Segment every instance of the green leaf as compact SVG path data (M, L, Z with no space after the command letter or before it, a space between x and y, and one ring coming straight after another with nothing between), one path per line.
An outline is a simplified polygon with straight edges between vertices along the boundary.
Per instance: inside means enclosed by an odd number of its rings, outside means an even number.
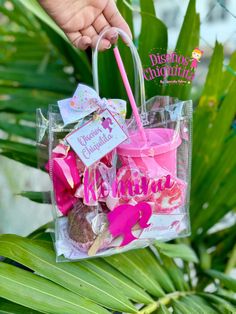
M171 303L174 310L174 313L177 314L189 314L189 306L188 306L183 302L177 300L173 300L172 303ZM195 313L190 313L193 314Z
M169 257L162 254L159 255L161 255L161 259L163 262L163 266L171 279L176 289L177 290L182 291L189 290L189 287L187 282L184 277L184 273L182 271L175 263L172 258L169 258Z
M196 13L196 0L189 0L189 3L184 19L176 45L175 52L186 57L191 57L191 53L193 49L197 47L199 42L200 24L200 19L199 14ZM172 84L167 87L165 93L173 97L177 97L182 100L188 99L190 95L191 86L192 84ZM173 76L173 81L175 78Z
M222 83L223 50L223 46L217 42L216 42L213 53L210 63L206 81L204 85L204 89L193 117L194 119L195 131L193 134L193 157L193 179L192 188L195 192L199 186L206 171L206 161L208 161L207 156L210 152L208 144L208 133L212 130L209 130L209 124L211 124L216 114L216 110L219 103L218 94L219 96L219 90ZM199 167L202 167L202 163L204 166L204 173L199 172Z
M24 15L26 14L20 14L22 13L20 9L18 7L17 10L8 10L4 5L4 1L1 0L0 7L0 11L2 14L10 19L10 21L14 21L17 24L26 27L28 30L28 28L32 28L34 27L32 21L28 21L30 20Z
M0 265L0 275L1 281L0 292L0 296L9 300L30 308L36 310L46 313L65 314L65 310L69 314L75 314L79 313L84 314L92 313L97 314L105 314L109 312L87 300L46 279L11 265L1 262Z
M210 247L217 246L219 245L224 246L225 239L229 237L230 237L230 234L234 239L234 233L233 235L234 229L234 225L229 227L228 227L221 230L218 230L207 235L206 235L204 239L207 246Z
M39 314L43 312L41 312L35 311L20 305L9 301L4 299L0 299L0 313L3 314Z
M98 66L99 94L101 97L110 98L119 98L127 100L127 95L125 94L125 90L123 86L122 80L119 74L117 65L115 59L114 54L112 49L110 49L103 52L98 53ZM129 64L131 60L131 54L129 57ZM124 44L121 44L123 43L119 44L119 49L120 51L120 46ZM123 58L124 60L123 54L121 56L123 61ZM128 71L127 67L125 71ZM127 51L128 47L126 47ZM110 87L113 86L113 88Z
M165 54L167 50L167 43L168 39L167 28L165 24L160 20L156 17L152 9L153 3L152 1L145 1L141 1L141 6L145 6L145 12L141 10L142 23L141 28L141 32L139 37L138 50L142 63L144 69L152 67L151 64L149 55L153 53L158 53ZM161 77L160 78L156 78L152 80L145 80L145 85L146 97L147 99L159 94L161 94L162 86L160 83ZM152 36L147 36L147 28L149 33Z
M221 97L227 93L231 85L235 78L236 74L236 51L234 51L231 56L230 59L229 64L225 67L225 71L223 73L223 78L221 82L221 85L219 94Z
M50 192L47 191L43 192L27 191L23 191L23 192L16 194L18 195L27 198L32 201L38 203L44 203L51 204L51 199Z
M230 253L228 249L229 254L228 252L227 256L228 254L229 256L226 267L225 268L225 273L228 274L232 271L231 270L235 268L236 264L236 244L232 245L234 246L230 246L231 250L230 249ZM234 243L236 242L235 239L234 239ZM235 236L234 238L236 238L236 234ZM229 241L232 243L233 243L233 242Z
M200 262L201 269L205 270L210 268L211 266L211 259L212 259L210 254L207 251L207 247L203 244L205 243L200 242L198 245L198 250L199 254Z
M23 163L29 166L33 167L37 167L36 153L36 149L34 146L26 144L11 141L5 140L0 139L0 148L1 154L7 157Z
M146 266L145 266L137 260L135 254L134 256L132 250L131 252L123 253L118 255L114 255L107 257L104 258L104 260L117 269L122 273L139 285L141 287L146 290L153 295L159 297L164 295L164 292L156 280L151 276L148 274L147 270Z
M140 89L138 84L136 85L134 81L134 66L132 56L130 50L130 48L123 44L122 40L119 40L119 50L123 60L124 66L128 75L129 82L134 93L138 93ZM121 14L129 26L134 39L133 15L132 2L132 0L118 0L117 2L117 6ZM117 85L117 89L118 95L117 93L116 97L118 96L123 99L126 99L128 104L130 104L129 103L125 89L119 72L117 68L116 62L114 62L114 56L110 56L110 60L112 57L112 67L113 69L113 65L116 70L116 77L117 83L120 85ZM127 112L127 116L130 116L131 110L130 105L128 105ZM137 104L139 104L138 100L136 100ZM106 88L109 90L109 87ZM102 71L102 67L101 65L101 69Z
M22 153L24 152L29 155L34 156L32 155L36 156L35 155L36 150L34 146L27 144L20 143L11 141L5 140L0 139L0 149L4 150L2 151L7 151L9 150L14 151L18 153Z
M12 159L26 165L32 167L37 168L37 164L36 159L31 156L28 155L23 153L21 155L17 152L11 151L3 151L2 150L1 155L6 157L10 159Z
M215 314L219 313L215 311L214 308L210 307L208 302L202 298L198 296L194 295L189 295L191 296L182 297L181 300L184 303L190 308L191 308L192 313L190 314L206 314L204 313L211 314Z
M188 246L184 244L171 244L167 243L155 242L155 245L160 252L165 255L170 257L174 258L178 257L183 259L183 260L191 262L198 263L198 259L194 251Z
M210 201L214 199L219 192L223 182L228 178L228 176L233 170L235 168L236 162L235 158L232 158L235 150L236 142L236 135L234 131L232 131L228 139L223 144L221 150L223 153L218 157L216 162L212 166L205 174L204 178L199 181L203 183L198 187L196 194L193 194L194 198L192 198L192 207L191 209L192 217L197 218L198 214L199 204L204 204L205 202L209 203ZM204 224L202 227L207 230L210 228ZM211 221L207 221L207 225L210 223L211 226ZM195 228L195 223L193 227ZM214 174L217 173L217 176Z
M17 120L15 121L27 121L35 123L35 113L14 113L10 114Z
M54 251L50 248L41 246L28 239L12 235L2 235L0 238L0 254L4 256L12 259L26 266L49 279L78 294L94 301L99 304L112 309L122 311L127 311L131 313L135 311L135 309L125 296L117 289L113 287L94 273L87 269L79 263L57 263Z
M215 279L219 279L221 283L222 284L229 289L235 292L236 292L236 280L225 274L215 270L210 269L212 270L209 270L205 271L208 275Z
M193 233L193 236L197 238L202 237L206 233L209 228L213 226L229 212L234 208L236 202L235 197L235 192L234 194L235 188L233 182L235 182L236 174L236 168L234 167L230 173L222 180L221 185L217 193L217 197L213 197L208 204L208 206L204 213L204 215L200 215L195 218L195 222L192 229ZM197 236L198 228L202 231Z
M63 72L63 68L57 69L57 71L45 70L41 73L38 71L37 75L32 71L26 74L25 69L20 70L13 68L12 70L9 66L5 66L0 68L1 85L7 85L11 86L11 85L19 87L28 88L34 88L40 90L45 90L62 93L68 94L72 94L76 87L76 85L70 81L70 77ZM49 62L53 62L55 60L49 60Z
M152 15L155 16L156 14L154 2L153 0L148 1L142 0L140 0L140 6L141 12L144 12Z
M128 24L132 34L134 33L133 28L133 19L132 4L132 0L117 0L117 2L116 4L122 16Z
M161 304L160 304L158 309L153 313L156 314L167 314L171 313L165 305Z
M157 281L164 291L169 292L174 292L175 288L170 278L165 270L159 263L157 259L149 249L144 249L146 250L142 250L134 251L132 253L132 257L136 260L136 264L138 261L146 270L146 271L149 275L151 277Z
M221 307L223 308L221 309L225 309L229 311L229 313L233 313L235 312L235 308L228 302L222 298L212 294L208 293L198 293L198 295L202 297L208 301L209 302L216 305L216 308Z
M79 51L80 50L74 48L68 41L68 43L57 33L46 24L42 21L41 24L42 28L46 33L51 43L54 45L55 49L59 52L63 59L65 58L69 64L73 67L74 71L74 75L77 81L78 80L84 83L89 85L93 85L92 80L91 65L89 64L85 66L80 62L82 61L79 55L77 54L83 55L87 58L85 52ZM68 82L71 86L72 87L75 85L70 83L68 80ZM74 88L73 88L73 92L76 89Z
M100 259L92 259L94 260L80 261L81 264L94 271L111 285L119 289L130 299L140 303L148 304L152 302L153 301L151 297L142 289L132 281L112 267L107 263Z
M36 236L37 238L37 235L43 233L41 232L46 232L46 230L51 229L54 227L54 222L52 221L50 222L49 222L41 226L28 235L28 239L29 238L33 240Z
M218 43L217 41L216 41L213 53L209 67L208 73L206 79L201 97L199 101L199 108L202 106L211 106L209 107L217 106L219 97L219 92L222 82L222 76L223 54L223 45Z
M220 107L217 115L208 135L208 141L209 139L207 151L210 152L211 150L211 157L208 163L207 167L215 162L216 158L218 157L221 152L220 149L225 140L226 137L229 132L229 128L230 128L235 115L236 109L236 104L231 101L236 95L236 79L230 88L229 92L223 101Z
M52 232L41 232L34 236L34 238L33 238L35 243L41 245L41 246L45 246L47 248L53 249L53 245L52 240L55 236Z
M199 38L199 16L196 12L196 1L194 0L189 0L189 3L180 32L177 42L176 47L176 52L191 56L191 53L193 49L197 46L198 46Z
M191 300L188 296L184 297L183 297L180 299L182 303L183 303L190 308L191 308L191 314L205 314L202 308L199 304L197 304Z
M0 129L6 132L10 135L15 135L20 137L24 137L35 141L36 137L36 128L22 125L16 124L16 122L12 123L10 123L3 121L0 120Z
M0 102L0 111L8 112L29 113L34 113L35 115L35 110L40 107L41 108L45 108L50 104L54 104L58 100L66 98L69 95L48 91L27 89L27 94L26 89L22 88L18 88L6 87L0 86L0 95L1 93Z
M236 306L236 302L235 295L233 291L226 290L218 287L216 295L226 300Z
M63 38L65 42L70 44L69 41L64 33L57 25L47 14L38 3L36 0L20 0L21 4L28 10L30 11L38 18L52 29L52 30ZM73 47L71 48L75 50L78 55L78 61L80 65L82 74L90 71L90 66L87 58L85 52L82 51Z
M195 165L194 170L198 177L198 181L193 172L193 192L192 202L194 206L192 210L192 217L194 218L193 235L195 238L199 227L202 229L202 236L212 226L224 216L228 212L232 209L235 203L234 197L235 193L233 192L234 186L232 182L234 182L236 177L236 172L234 160L230 154L232 154L235 140L235 131L230 130L233 122L236 110L235 103L231 101L235 96L236 80L231 86L227 95L215 113L215 117L206 131L206 136L207 140L204 145L200 150L197 163ZM225 159L226 162L218 173L222 174L213 182L218 182L214 188L211 181L205 182L209 170L216 172L217 164L221 159ZM198 215L199 210L198 195L198 189L202 184L206 186L206 189L200 191L200 198L204 204L207 204L208 206L203 215ZM210 188L209 195L207 191L208 186ZM205 199L208 194L210 197L209 199ZM211 173L209 176L212 177Z

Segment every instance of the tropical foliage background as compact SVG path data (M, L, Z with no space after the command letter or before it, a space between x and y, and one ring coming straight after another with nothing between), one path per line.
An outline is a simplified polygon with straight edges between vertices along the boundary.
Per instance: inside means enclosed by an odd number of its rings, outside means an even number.
M236 234L235 225L217 228L220 221L226 216L235 215L236 201L235 185L236 179L236 161L235 157L236 131L233 125L236 109L236 84L235 80L236 52L232 56L228 65L223 64L224 60L223 46L216 42L210 63L207 77L201 94L195 102L194 122L191 206L192 237L167 243L157 243L153 249L136 250L123 254L76 263L56 263L52 244L48 232L49 224L43 226L27 237L4 234L0 236L0 255L4 257L0 263L0 313L53 313L57 314L112 313L163 313L190 314L236 313L236 281L231 275L236 263ZM64 35L40 7L36 0L16 0L6 1L0 0L0 11L6 19L0 26L0 128L5 134L0 141L0 151L2 155L29 166L29 175L32 167L37 168L35 140L35 109L71 95L78 80L92 85L91 63L90 55L73 48ZM164 23L155 16L153 0L140 0L140 6L142 23L140 36L135 39L143 64L147 63L147 59L150 47L161 47L166 51L168 31ZM176 50L184 55L190 55L193 47L198 46L200 22L195 6L195 0L190 0L176 46ZM110 51L100 55L101 93L107 96L126 97L118 74L112 70L114 61ZM172 86L165 90L148 81L147 88L147 98L157 94L168 94L184 99L191 98L191 86ZM133 31L132 4L130 0L117 0L119 8ZM35 202L41 202L42 198L40 191L29 191L22 194ZM127 48L121 46L125 61L129 59ZM126 67L131 76L132 71L131 62L126 62ZM147 27L151 35L147 37Z

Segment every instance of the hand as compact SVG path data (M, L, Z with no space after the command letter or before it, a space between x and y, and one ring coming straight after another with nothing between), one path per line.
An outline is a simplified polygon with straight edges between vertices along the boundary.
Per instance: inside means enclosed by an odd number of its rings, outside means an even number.
M132 35L128 25L121 15L116 6L114 0L39 0L42 6L58 25L63 30L74 46L83 50L87 49L90 46L95 47L100 33L105 29L111 29L101 41L99 47L100 50L110 49L112 43L115 43L118 37L117 32L111 27L118 27L124 30L132 39Z

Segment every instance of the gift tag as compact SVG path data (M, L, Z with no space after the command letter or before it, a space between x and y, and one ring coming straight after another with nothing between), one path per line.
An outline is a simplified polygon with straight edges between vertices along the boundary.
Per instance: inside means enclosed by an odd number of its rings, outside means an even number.
M96 119L92 119L87 122L83 126L69 134L66 138L67 141L83 162L87 168L94 163L99 160L111 151L120 144L127 139L127 135L113 116L110 111L106 109L97 116Z
M148 222L150 225L148 228L144 229L142 233L139 238L141 239L144 238L154 238L152 239L158 238L162 235L172 235L178 236L176 235L182 231L182 230L186 228L184 221L185 215L183 214L153 214Z

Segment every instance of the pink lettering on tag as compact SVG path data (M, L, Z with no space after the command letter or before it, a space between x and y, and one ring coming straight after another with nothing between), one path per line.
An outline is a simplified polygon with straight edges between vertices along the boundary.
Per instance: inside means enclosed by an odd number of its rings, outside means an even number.
M109 110L106 109L98 113L99 114L96 119L91 119L85 123L83 125L66 136L67 141L75 152L87 168L94 164L110 152L127 139L127 135Z

